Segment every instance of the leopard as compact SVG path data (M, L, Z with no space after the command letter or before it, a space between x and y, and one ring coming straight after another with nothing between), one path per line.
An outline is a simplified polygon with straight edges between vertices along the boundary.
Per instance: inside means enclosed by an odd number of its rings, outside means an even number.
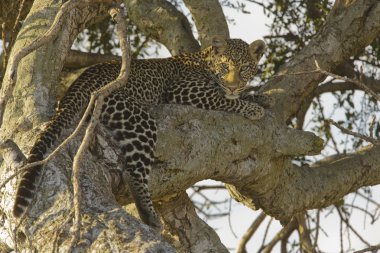
M257 72L258 64L266 49L266 43L262 40L257 40L249 44L240 39L226 39L219 37L214 37L210 46L193 53L185 53L166 58L138 59L131 60L129 77L125 85L106 97L101 111L100 122L110 133L112 137L119 147L124 160L122 176L126 181L142 221L153 228L161 229L161 223L159 217L154 209L148 184L149 177L154 159L154 151L157 139L157 127L155 119L150 115L149 110L152 106L159 104L176 104L187 105L206 110L222 111L239 114L251 120L260 120L264 115L264 106L252 99L248 101L239 98ZM86 69L73 83L68 89L58 105L55 113L42 131L29 152L26 165L46 158L48 151L59 145L58 140L64 138L64 130L78 123L88 104L92 93L114 80L118 77L121 67L120 63L108 62L94 65ZM36 194L38 182L43 170L40 164L27 170L22 176L17 188L13 212L15 218L23 217Z

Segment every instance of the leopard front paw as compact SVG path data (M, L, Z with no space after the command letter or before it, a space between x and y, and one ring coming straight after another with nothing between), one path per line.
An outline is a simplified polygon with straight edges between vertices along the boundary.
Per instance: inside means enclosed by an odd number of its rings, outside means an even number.
M265 94L257 94L256 97L256 103L257 103L265 108L271 108L275 105L275 101L273 97Z
M270 108L271 108L275 105L275 101L274 98L268 95L264 94L246 94L241 98L244 100L251 102L256 103L263 107L267 109Z
M249 104L248 108L246 108L247 110L242 114L246 117L251 120L258 120L262 118L265 114L265 111L263 107L253 103Z

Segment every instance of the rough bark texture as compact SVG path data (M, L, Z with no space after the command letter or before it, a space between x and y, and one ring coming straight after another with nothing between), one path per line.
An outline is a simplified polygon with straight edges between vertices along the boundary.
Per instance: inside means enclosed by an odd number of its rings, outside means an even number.
M161 201L157 208L160 212L163 220L167 226L166 228L169 232L178 237L178 242L172 243L175 245L178 252L188 253L207 252L229 253L226 247L221 244L219 237L213 229L207 225L204 221L200 219L196 213L192 202L187 195L185 191L172 196L170 199Z
M186 17L171 4L165 0L143 1L145 0L131 0L126 2L131 20L145 33L150 35L155 39L159 41L167 47L173 56L182 52L194 52L200 49L198 42L197 42L194 37L189 23Z
M254 123L240 116L221 112L205 111L184 106L158 106L152 109L152 114L157 120L159 128L156 155L158 159L154 166L150 184L153 197L171 235L169 241L180 252L226 252L225 248L216 237L215 233L195 215L193 207L184 193L188 187L201 180L209 178L226 182L233 197L253 209L259 208L286 224L292 216L302 211L332 204L348 193L366 185L374 185L380 183L380 148L376 146L337 161L311 168L294 166L291 162L293 156L318 153L323 145L322 140L311 133L287 128L285 123L288 118L296 113L303 99L311 94L323 77L317 74L279 76L271 80L263 90L276 99L276 107L266 111L266 117ZM82 170L83 212L82 239L77 247L78 251L91 250L102 252L107 249L132 252L174 252L173 248L159 235L123 210L120 205L131 203L131 198L121 177L117 149L103 131L99 131L92 150L87 152L88 162ZM57 39L25 58L19 68L19 76L13 99L8 105L1 134L2 139L11 138L17 142L24 152L29 149L42 123L52 114L55 101L57 80L66 54L74 37L84 23L99 11L88 7L75 11ZM372 41L380 33L380 3L376 0L356 0L347 5L338 4L330 14L326 25L302 51L281 69L281 73L291 73L315 69L314 56L322 68L330 71ZM70 183L72 158L78 139L58 157L48 165L37 198L19 231L17 244L19 248L31 247L40 252L51 251L58 247L64 251L70 240L72 188ZM200 47L186 28L178 29L184 17L160 1L153 1L149 4L135 0L128 2L131 18L141 19L141 29L155 36L174 53L184 50L192 51ZM36 0L15 44L15 51L46 31L58 8L56 1ZM15 181L2 188L0 227L1 247L15 248L9 232L16 224L10 213L14 193ZM14 170L4 162L1 168L2 180ZM166 24L160 28L148 29L162 21ZM155 3L156 7L144 12ZM167 22L174 16L173 22Z
M89 7L84 7L69 13L67 21L61 30L59 37L28 56L21 63L18 70L18 80L13 96L13 100L8 103L1 135L2 139L11 138L17 142L23 150L28 150L33 143L42 122L46 121L53 112L56 94L56 85L66 54L78 32L83 29L85 24L95 17L103 16L107 9L101 6L94 5ZM90 154L88 162L82 170L83 174L81 178L82 188L85 193L83 199L83 228L81 232L82 239L75 249L81 251L85 249L100 252L114 248L131 252L174 252L173 248L148 227L127 214L116 202L114 198L108 199L112 194L110 190L109 177L101 168L108 168L107 163L95 170L91 169L102 163L92 160ZM63 251L67 251L69 247L71 238L70 229L72 225L72 191L70 179L72 156L74 152L70 147L69 151L61 156L48 167L46 175L42 180L44 186L36 198L44 203L37 201L30 211L28 219L24 220L17 233L17 245L19 249L33 249L39 252L51 252L58 247ZM50 26L60 6L56 1L36 0L19 34L11 56L21 47L29 44L37 37L42 35ZM13 234L8 232L13 230L17 224L11 213L11 200L15 193L15 179L12 184L2 189L1 226L2 243L10 248L15 248ZM15 169L3 163L1 174L3 180L12 174Z
M280 69L279 74L316 70L315 59L322 69L329 71L335 68L349 58L350 56L355 55L374 40L379 35L380 29L380 5L378 1L374 0L369 1L363 0L349 1L351 3L346 5L340 3L346 1L337 1L335 7L328 16L325 26L314 37L299 53ZM279 78L274 78L266 84L265 89L279 94L276 97L277 104L275 110L280 113L285 120L296 113L299 108L301 102L310 95L324 77L322 74L311 74L310 73L300 76L294 76L290 75Z
M217 36L225 38L229 38L229 32L227 22L225 17L221 6L218 0L185 0L184 2L190 11L194 20L199 35L199 39L203 48L211 45L211 41L213 36ZM209 17L212 16L212 18Z

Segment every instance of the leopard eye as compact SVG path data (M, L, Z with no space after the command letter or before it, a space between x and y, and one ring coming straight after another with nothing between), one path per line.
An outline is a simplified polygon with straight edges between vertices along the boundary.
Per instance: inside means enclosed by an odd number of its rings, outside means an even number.
M249 70L249 66L245 65L243 65L242 67L241 65L240 72L244 72Z
M228 64L224 63L221 64L221 69L224 71L228 71Z
M248 73L250 69L249 66L245 65L244 65L242 66L241 67L239 72L240 76L248 75L246 74Z

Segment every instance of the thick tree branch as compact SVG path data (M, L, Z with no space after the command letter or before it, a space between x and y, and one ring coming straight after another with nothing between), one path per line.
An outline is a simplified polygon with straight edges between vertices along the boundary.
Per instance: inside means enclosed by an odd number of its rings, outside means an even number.
M121 62L121 57L109 54L88 53L75 50L70 50L65 60L64 67L68 68L77 69L90 66L95 64L107 62Z
M171 243L176 246L178 252L188 253L209 252L228 253L227 249L221 242L215 231L201 219L200 219L196 213L192 202L187 195L186 192L181 192L169 197L171 199L160 201L158 209L162 216L162 218L167 226L168 231L174 235L178 235L179 241Z
M350 5L337 7L329 14L325 25L309 44L302 49L296 56L280 69L280 74L308 71L315 69L314 61L317 60L321 68L329 71L333 69L353 55L360 51L377 37L380 31L380 3L375 0L366 1L364 0L358 0L354 1L350 1ZM285 76L280 79L276 78L268 82L268 85L264 89L271 93L276 94L276 104L275 111L286 120L297 112L302 101L310 95L324 77L325 76L319 73L313 74L306 74L302 76Z
M229 38L229 32L227 22L225 17L221 6L218 0L185 0L184 2L190 11L194 20L199 35L199 39L203 48L210 46L213 36L221 36L224 38Z
M25 47L16 52L10 59L10 63L5 73L4 81L1 87L0 96L0 126L2 125L5 108L9 99L12 95L17 79L17 74L18 66L20 62L23 58L43 45L48 43L58 37L65 23L71 22L68 13L75 8L86 5L86 0L82 0L80 1L69 1L63 4L59 10L52 24L48 30L41 36L36 39L30 43Z
M189 23L184 14L178 11L172 4L165 0L148 1L140 0L132 0L128 1L125 1L131 19L136 26L147 35L149 35L166 46L173 56L183 52L194 52L199 50L200 46L194 37Z
M278 175L281 179L280 183L275 186L272 192L266 192L257 197L256 203L266 203L273 202L269 205L261 206L267 213L284 221L289 220L292 214L310 209L321 208L335 203L349 193L355 191L363 186L369 186L379 184L380 180L380 149L378 145L373 147L345 157L339 160L335 161L323 163L322 165L311 168L307 167L289 166L285 168L283 172ZM251 196L255 193L251 191Z

